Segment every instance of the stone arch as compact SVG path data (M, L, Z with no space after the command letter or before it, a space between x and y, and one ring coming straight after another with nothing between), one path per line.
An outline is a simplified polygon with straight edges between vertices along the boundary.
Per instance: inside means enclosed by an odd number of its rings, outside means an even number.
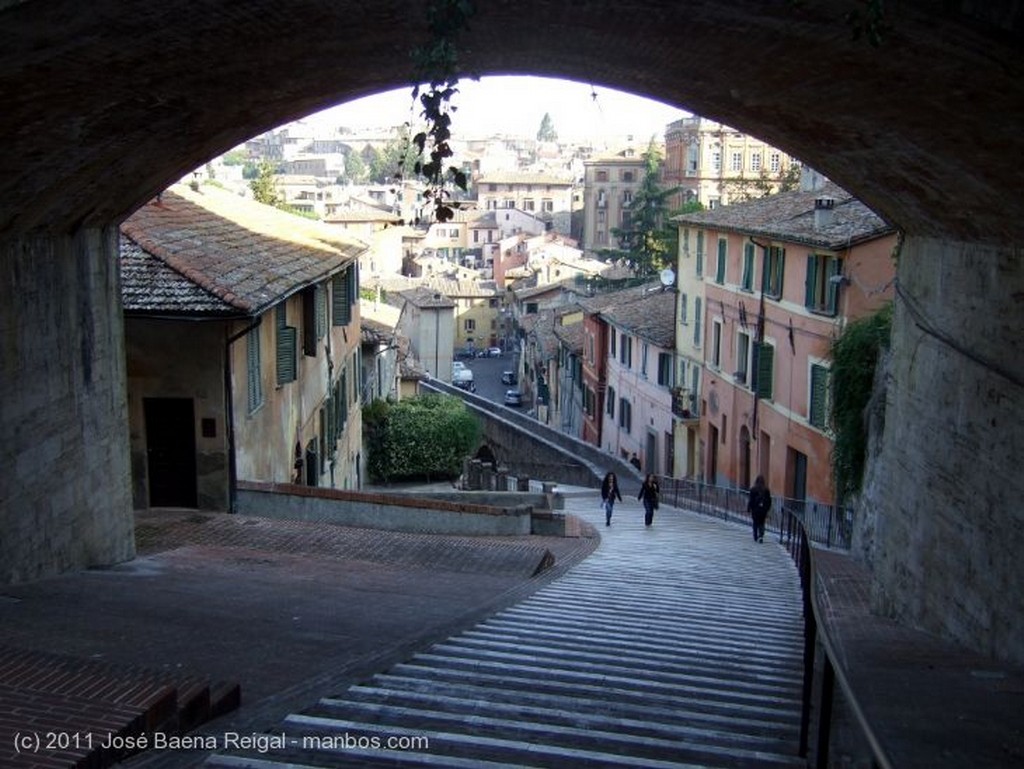
M721 3L655 2L567 4L479 2L469 36L488 43L470 46L463 65L474 73L555 75L651 96L756 134L830 176L903 230L886 427L861 507L883 525L865 550L886 606L902 619L1002 657L1024 661L1024 608L1006 600L1000 586L1019 582L1017 555L1024 543L1015 515L1024 487L1014 462L1024 451L1024 350L1020 332L1024 227L1019 120L1024 113L1024 8L1011 0L981 3L905 0L891 11L890 30L878 49L851 35L848 0L766 4L758 0ZM125 380L116 275L117 224L134 208L207 159L266 129L342 101L405 84L412 76L408 51L426 38L422 7L397 0L226 4L199 5L185 0L97 0L93 3L29 0L0 5L0 135L5 151L0 183L0 251L5 375L1 378L3 459L1 580L21 579L131 556L131 522L123 396ZM971 542L970 558L954 559L959 550L955 536ZM948 516L949 527L928 524L934 515Z

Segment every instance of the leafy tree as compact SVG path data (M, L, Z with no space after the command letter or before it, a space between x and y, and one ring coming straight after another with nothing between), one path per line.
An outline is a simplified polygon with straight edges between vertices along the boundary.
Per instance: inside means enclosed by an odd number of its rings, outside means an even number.
M251 180L249 185L255 200L269 205L278 206L284 202L283 198L277 189L274 178L275 174L275 167L268 159L259 160L257 177Z
M343 175L344 180L356 184L362 184L368 177L369 171L359 152L351 151L345 154L344 174Z
M549 113L545 112L536 136L537 140L543 142L555 142L558 138L557 132L555 131L553 121Z
M873 315L850 322L831 344L830 419L834 435L832 461L838 492L843 496L859 492L862 484L867 452L867 429L866 411L872 397L876 365L882 350L888 348L892 322L892 305L889 304Z
M225 153L222 157L223 164L227 166L232 166L245 165L249 162L248 153L242 149L236 149Z
M634 194L628 210L630 214L628 222L624 227L611 229L621 245L618 251L610 250L603 253L614 258L624 257L633 263L639 276L649 276L672 264L675 258L678 230L669 220L667 200L677 190L660 187L661 156L653 136L644 155L644 177L640 186Z
M372 479L383 482L411 479L454 478L461 472L463 459L470 454L480 441L482 429L478 418L467 410L461 399L446 395L428 394L391 404L376 401L363 409L363 421L368 447L367 471Z

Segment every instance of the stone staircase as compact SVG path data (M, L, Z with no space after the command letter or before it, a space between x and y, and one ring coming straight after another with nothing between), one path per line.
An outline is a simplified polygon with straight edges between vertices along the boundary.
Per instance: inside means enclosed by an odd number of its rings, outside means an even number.
M237 683L212 683L202 679L19 648L0 646L0 767L29 767L43 769L104 769L137 752L143 737L152 734L179 735L238 707L241 695Z
M205 767L251 767L255 769L358 766L531 767L796 767L801 687L802 623L797 575L784 551L773 543L755 544L746 529L663 508L652 529L644 529L640 507L628 501L618 506L612 528L601 527L603 543L592 556L524 601L386 671L289 717L273 732L283 736L281 745L265 751L225 751L208 757ZM593 494L567 507L567 511L603 524Z

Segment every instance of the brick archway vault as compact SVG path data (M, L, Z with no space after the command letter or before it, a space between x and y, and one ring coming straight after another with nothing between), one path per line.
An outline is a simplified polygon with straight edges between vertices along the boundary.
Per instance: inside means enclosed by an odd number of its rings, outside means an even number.
M916 303L898 308L886 427L871 469L865 542L886 607L904 618L1007 658L1024 654L1021 601L999 604L1000 586L1020 582L1015 555L1024 543L1016 462L1022 454L1021 251L1024 240L1023 7L1011 0L945 2L910 0L886 5L888 32L879 48L855 39L846 14L866 8L854 0L704 2L696 0L565 3L495 0L477 3L463 60L470 73L559 76L658 98L762 137L840 182L907 233L899 267L901 287ZM3 457L0 580L21 579L131 556L126 434L114 426L123 415L124 370L114 254L117 222L173 180L250 136L333 104L409 83L411 48L425 39L423 4L337 0L225 3L212 0L0 1L0 284L3 288Z

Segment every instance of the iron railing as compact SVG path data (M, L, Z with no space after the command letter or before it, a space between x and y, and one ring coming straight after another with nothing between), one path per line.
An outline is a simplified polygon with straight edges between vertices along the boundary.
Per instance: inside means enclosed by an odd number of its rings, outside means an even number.
M810 746L817 652L820 644L821 654L821 680L817 700L817 734L814 746L813 763L815 769L828 769L832 736L832 716L837 683L853 720L870 751L873 769L892 769L892 763L866 717L838 659L835 644L821 621L822 613L818 600L814 552L815 548L811 546L810 534L798 514L784 508L779 514L780 543L786 547L798 571L803 602L804 638L802 703L798 754L811 764Z
M836 506L805 500L799 500L773 496L773 505L766 524L766 531L777 534L781 540L787 512L802 523L811 542L831 548L850 549L853 519L853 508ZM681 479L661 476L659 480L662 501L667 504L730 521L750 523L750 516L747 509L748 490L707 484L688 479Z

